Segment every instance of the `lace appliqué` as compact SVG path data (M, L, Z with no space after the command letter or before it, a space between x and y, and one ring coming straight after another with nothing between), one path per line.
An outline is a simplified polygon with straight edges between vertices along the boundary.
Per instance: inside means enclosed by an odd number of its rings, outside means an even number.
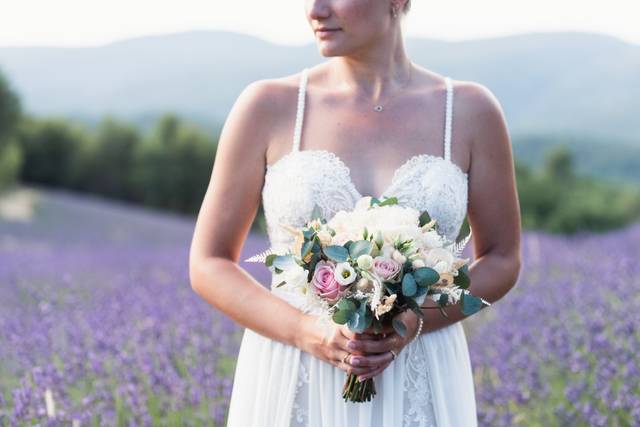
M296 227L303 226L309 219L315 203L321 208L324 217L331 218L337 211L351 209L359 197L351 181L349 170L340 159L331 152L305 150L290 152L275 163L267 167L262 195L266 224L271 246L279 249L288 247L293 241L293 236L281 227L282 222Z
M395 172L391 186L384 194L390 196L397 196L399 204L412 207L420 211L427 210L432 218L436 219L440 231L451 241L455 240L466 214L468 194L468 175L461 170L456 164L443 158L426 154L421 154L411 158Z
M404 409L403 427L436 427L435 415L433 405L433 400L428 373L428 367L424 350L421 341L410 344L406 349L408 353L405 360L405 369L404 388L405 404L409 407Z
M308 368L306 365L308 358L301 354L298 376L291 414L291 427L305 427L309 425L308 402L308 394L310 379ZM299 393L303 388L304 385L304 393Z

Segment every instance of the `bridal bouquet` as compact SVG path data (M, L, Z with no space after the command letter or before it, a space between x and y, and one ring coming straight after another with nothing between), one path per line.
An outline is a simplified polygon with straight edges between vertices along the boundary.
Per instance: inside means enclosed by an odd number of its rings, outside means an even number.
M446 317L445 306L459 304L464 315L470 315L489 305L484 299L473 296L469 291L468 258L459 258L472 233L458 242L450 242L439 232L435 219L431 219L428 212L398 205L395 197L380 199L366 196L360 199L352 211L340 211L328 221L322 217L318 205L314 208L311 219L300 229L283 224L295 237L295 241L285 253L274 253L271 249L245 260L249 262L264 262L280 281L276 286L304 295L311 304L321 308L321 312L339 324L346 324L352 332L361 333L370 328L380 334L384 325L391 325L398 334L406 336L406 326L394 316L409 309L423 320L424 315L421 309L425 299L429 298L436 302L436 306ZM347 377L342 397L348 401L358 402L369 401L376 393L373 377L361 382L352 374Z

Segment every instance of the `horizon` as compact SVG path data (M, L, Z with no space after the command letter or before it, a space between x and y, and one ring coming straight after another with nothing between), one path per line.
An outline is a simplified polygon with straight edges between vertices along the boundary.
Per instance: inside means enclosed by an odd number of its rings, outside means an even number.
M215 5L201 0L187 0L158 4L149 0L139 0L133 4L124 0L103 1L67 0L42 4L36 0L25 0L4 9L0 19L0 48L25 47L97 47L135 38L164 35L194 31L227 31L256 37L279 45L306 45L315 41L305 16L303 3L296 3L294 8L287 2L261 2L257 0ZM640 30L626 0L613 0L606 4L585 4L579 0L568 0L558 5L551 0L541 0L527 4L515 4L501 0L486 0L481 4L467 0L459 0L455 8L447 4L413 3L403 23L404 36L455 42L498 38L533 33L575 32L608 35L634 45L640 44Z

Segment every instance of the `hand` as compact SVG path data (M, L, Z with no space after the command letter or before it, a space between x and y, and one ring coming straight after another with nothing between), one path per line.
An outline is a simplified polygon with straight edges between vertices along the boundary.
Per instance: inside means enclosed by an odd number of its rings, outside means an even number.
M353 349L348 346L349 342L364 343L379 339L376 335L369 333L358 334L353 332L345 325L339 325L332 322L323 323L318 321L318 317L306 314L300 324L298 347L314 356L339 368L347 373L361 376L371 374L386 356L377 354L368 355L357 349Z
M418 317L411 311L406 311L397 315L396 318L403 322L407 328L407 332L405 337L400 336L391 326L384 326L379 339L364 339L358 338L354 341L349 341L354 343L355 347L353 351L358 351L365 355L366 359L359 356L351 356L351 363L355 366L366 366L371 368L370 372L359 375L360 381L374 377L384 371L389 364L393 361L394 357L390 350L393 350L397 356L401 351L414 337L418 327L419 321ZM369 335L372 332L371 328L365 332Z

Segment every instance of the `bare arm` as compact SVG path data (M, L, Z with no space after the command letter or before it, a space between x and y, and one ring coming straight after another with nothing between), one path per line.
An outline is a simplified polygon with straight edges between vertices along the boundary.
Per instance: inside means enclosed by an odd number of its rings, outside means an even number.
M358 368L345 363L345 356L354 351L347 349L348 341L356 337L346 326L333 324L329 329L318 328L316 317L305 314L266 289L238 264L242 247L258 209L263 184L269 133L274 124L273 118L280 114L285 114L278 106L278 98L284 99L283 104L289 103L295 106L295 98L285 99L281 91L270 82L261 81L250 84L238 98L229 115L221 133L210 181L199 212L190 249L189 269L191 286L196 293L214 307L241 325L267 337L299 348L350 373L363 374L372 371L369 365ZM372 361L377 361L380 356L371 356ZM365 362L369 359L363 356Z
M473 295L479 296L492 303L503 297L516 283L520 270L520 213L510 139L502 110L498 101L492 93L483 86L472 83L458 104L467 106L463 116L474 135L471 147L471 164L469 174L469 190L468 219L473 232L474 261L470 266L471 291ZM426 320L423 331L428 332L447 326L465 318L458 305L444 309L449 318L444 317L438 310L425 309ZM428 298L423 305L436 308L437 304Z
M238 98L230 112L221 133L209 184L199 212L190 249L189 267L191 286L196 293L213 306L238 323L263 335L291 345L299 345L298 341L301 312L281 299L274 296L238 264L241 250L257 211L260 200L266 160L265 155L268 143L268 130L276 100L274 84L265 81L258 81L248 85Z

